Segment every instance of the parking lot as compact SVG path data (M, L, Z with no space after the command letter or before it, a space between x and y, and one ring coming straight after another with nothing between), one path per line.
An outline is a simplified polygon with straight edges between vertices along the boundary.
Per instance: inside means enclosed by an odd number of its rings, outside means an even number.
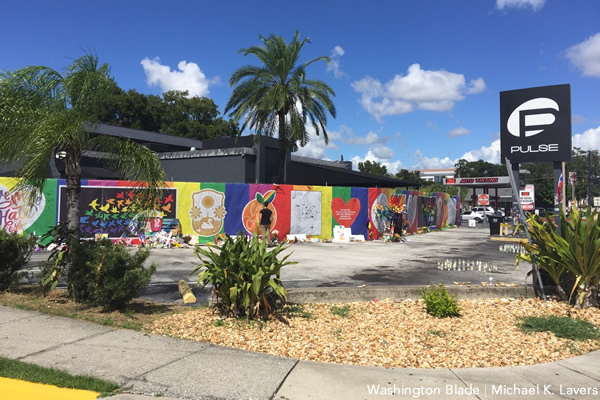
M283 268L281 275L285 287L293 288L355 287L393 285L427 285L433 283L469 282L476 284L489 281L490 275L495 282L523 284L531 283L531 278L525 278L530 265L523 263L517 270L514 254L500 251L499 248L510 244L490 240L489 225L481 223L474 228L463 227L409 236L406 242L395 243L375 241L344 243L306 243L290 244L285 253L291 253L290 260L298 263ZM196 276L190 274L199 263L193 249L152 249L148 262L158 262L159 266L148 287L141 296L159 301L176 301L180 299L176 284L182 279L195 284ZM438 263L449 260L467 264L475 260L485 265L498 267L496 272L479 272L475 266L474 271L438 270ZM46 252L39 252L32 255L32 265L48 256ZM197 289L196 293L202 296L207 294Z

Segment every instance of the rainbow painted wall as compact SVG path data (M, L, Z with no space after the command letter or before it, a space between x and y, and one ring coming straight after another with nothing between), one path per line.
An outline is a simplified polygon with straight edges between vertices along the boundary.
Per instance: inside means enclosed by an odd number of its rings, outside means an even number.
M267 201L274 215L273 228L279 232L280 237L289 234L301 234L322 239L333 238L333 226L340 225L351 228L353 234L375 239L380 237L384 228L383 222L374 214L377 204L385 205L391 196L399 196L401 204L406 204L407 233L416 233L422 226L431 225L441 228L460 224L459 199L444 193L427 193L394 189L345 187L253 184L167 182L158 211L163 218L179 218L183 234L189 234L199 237L199 242L213 241L215 235L222 233L233 235L242 232L250 233L255 230L260 210ZM0 228L13 232L43 234L60 221L66 220L66 180L48 179L41 195L31 207L27 205L24 193L13 190L16 182L11 178L0 178ZM99 233L106 233L113 239L123 235L132 236L129 228L136 215L130 208L135 194L126 181L107 181L83 180L81 195L81 230L84 237L93 237Z

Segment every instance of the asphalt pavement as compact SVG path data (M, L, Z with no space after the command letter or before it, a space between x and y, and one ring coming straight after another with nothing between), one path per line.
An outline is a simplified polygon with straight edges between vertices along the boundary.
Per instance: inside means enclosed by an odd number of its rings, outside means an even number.
M333 288L327 293L340 295L330 301L347 300L342 296L352 288L362 288L364 293L376 293L378 288L419 286L442 283L452 285L456 282L464 282L466 286L480 286L482 282L492 281L506 284L531 285L531 277L526 277L531 265L523 263L517 268L514 253L500 251L500 247L509 247L515 244L491 241L489 227L481 223L475 228L463 227L408 236L406 242L393 243L376 241L337 243L304 243L290 244L284 254L292 253L289 259L298 263L282 268L281 277L286 288L291 289L291 293L302 292L305 299L310 300L306 292L314 292L321 297L324 289ZM191 273L200 262L192 248L182 248L164 249L153 249L147 263L157 262L159 267L152 277L150 284L142 293L142 297L161 302L181 301L177 284L182 279L194 286L197 275ZM473 271L456 269L438 270L438 263L474 265ZM199 303L206 303L209 299L209 290L193 287ZM33 253L30 265L34 265L47 257L47 252ZM399 290L394 298L411 297L411 293ZM497 267L495 271L487 272L477 270L479 266ZM356 291L352 291L351 300L357 296Z

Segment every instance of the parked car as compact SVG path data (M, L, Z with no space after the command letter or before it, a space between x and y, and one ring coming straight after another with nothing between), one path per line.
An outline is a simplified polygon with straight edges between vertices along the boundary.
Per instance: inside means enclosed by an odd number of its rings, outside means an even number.
M482 214L484 214L488 216L495 215L503 217L506 216L504 212L500 210L494 210L494 208L490 206L481 206L477 207L474 207L473 210Z
M467 211L461 214L461 220L467 221L470 220L474 220L478 223L480 223L484 221L484 214L478 211L476 211L470 210L472 211Z

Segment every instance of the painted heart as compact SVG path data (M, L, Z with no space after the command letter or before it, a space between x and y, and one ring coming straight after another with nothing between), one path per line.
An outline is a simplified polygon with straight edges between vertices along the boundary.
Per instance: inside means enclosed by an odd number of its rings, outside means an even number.
M21 233L31 226L40 216L43 212L45 207L45 197L42 192L31 207L27 202L29 194L23 190L14 192L10 191L4 186L0 184L0 229L3 229L10 233L15 232Z
M351 198L347 203L341 198L337 197L332 199L331 206L332 212L335 219L339 224L348 227L350 227L355 220L360 210L360 201L356 198Z

